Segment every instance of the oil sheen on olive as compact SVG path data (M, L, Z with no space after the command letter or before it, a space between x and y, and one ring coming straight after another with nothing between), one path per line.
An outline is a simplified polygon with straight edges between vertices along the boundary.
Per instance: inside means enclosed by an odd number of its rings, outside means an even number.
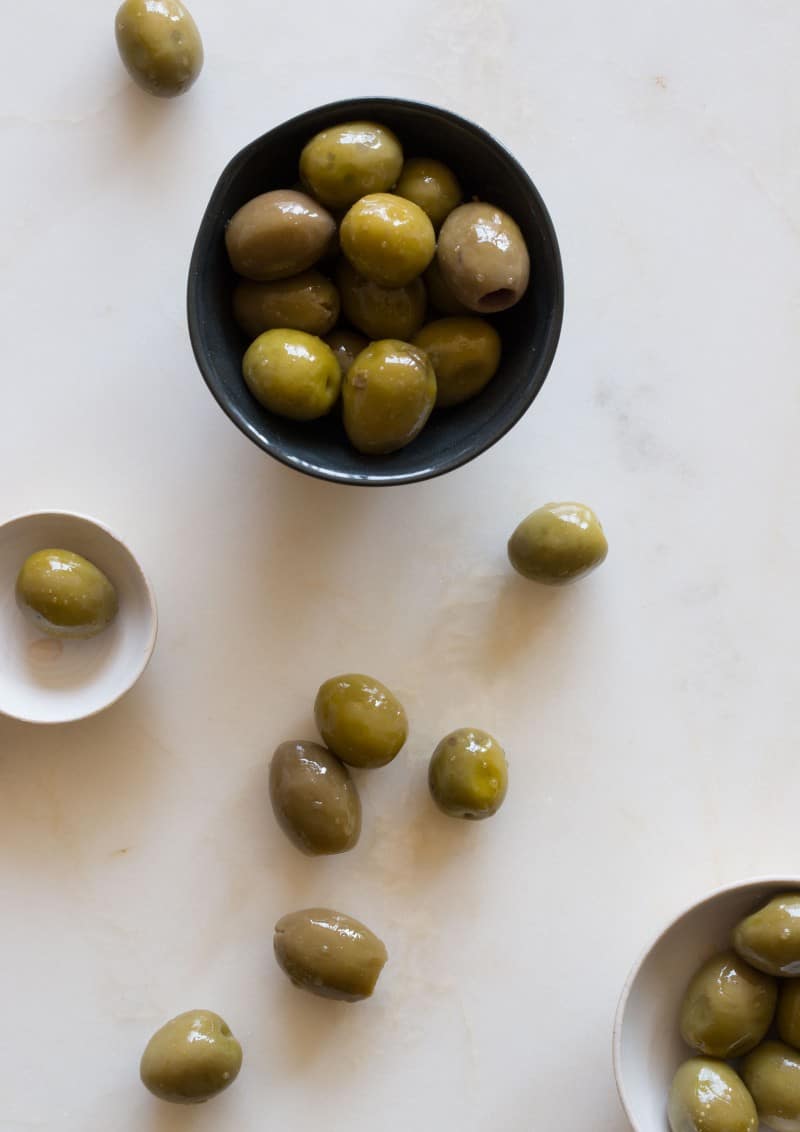
M303 331L310 334L321 336L328 334L338 319L340 305L338 293L333 283L316 270L310 270L290 278L262 283L242 279L234 289L233 302L234 317L237 323L251 341L267 330L283 328Z
M425 317L426 303L426 292L422 279L418 278L403 287L384 287L360 275L346 259L342 259L337 267L336 278L343 312L348 321L359 330L370 340L395 339L408 342L422 325Z
M430 219L422 209L411 201L390 193L374 193L361 198L349 209L340 226L339 234L342 251L359 274L385 287L405 286L422 273L430 264L436 248L436 238Z
M417 347L402 341L389 339L372 343L358 355L343 381L342 392L344 426L350 441L356 449L365 454L378 455L390 453L407 445L417 436L428 420L436 400L436 380L433 368L426 354Z
M484 319L473 316L443 318L428 323L413 337L413 343L423 349L431 361L437 380L436 407L445 408L462 403L477 395L496 374L501 359L501 339L495 328Z
M292 190L278 189L261 194L244 204L232 217L225 231L226 246L232 267L240 275L258 282L290 278L312 267L326 252L335 236L336 228L333 218L320 204L305 194Z
M279 745L274 753L270 768L270 796L276 819L286 835L301 851L311 856L337 854L351 849L357 843L361 829L361 806L358 791L346 766L329 751L318 743L307 741L288 741Z
M405 162L400 178L395 189L396 194L413 202L425 211L436 230L461 201L462 195L459 183L452 171L439 160L431 158L411 158Z
M800 1052L781 1042L767 1040L750 1053L741 1064L741 1075L754 1100L761 1122L776 1132L800 1132Z
M177 0L124 0L117 13L115 23L116 40L120 56L130 76L142 89L158 97L169 98L185 93L194 83L201 71L204 59L203 46L197 26L187 8Z
M498 811L506 797L508 782L508 771L505 753L501 745L487 731L471 728L461 728L449 734L436 746L429 765L429 787L433 798L440 810L449 816L475 820L487 819Z
M48 548L32 553L23 564L16 580L16 597L18 606L35 627L52 636L64 638L90 638L105 630L115 618L118 610L118 598L112 583L100 569L81 555L64 549Z
M408 733L408 725L405 711L397 698L384 684L370 676L357 673L348 673L328 679L319 687L314 706L315 722L328 748L342 761L354 767L373 768L384 766L394 759L404 744Z
M739 1057L749 1052L764 1039L774 1016L778 990L776 980L754 969L731 950L713 956L695 973L685 993L680 1016L681 1035L686 1043L706 1056L725 1059Z
M443 278L456 298L471 310L486 314L508 309L520 300L528 286L530 269L528 249L519 227L509 215L492 205L480 201L461 205L448 215L440 231L437 257Z
M380 124L368 121L353 121L325 129L310 139L300 155L300 178L315 198L328 208L347 209L360 198L370 193L385 192L395 184L402 170L403 154L400 143L393 132Z
M765 973L777 976L800 976L800 892L786 892L775 897L762 908L739 923L733 932L733 948L750 964Z
M192 1010L179 1015L168 1022L153 1035L145 1048L140 1065L141 1080L148 1090L160 1099L179 1104L196 1104L205 1102L229 1087L237 1077L242 1063L242 1049L225 1021L216 1013L205 1010Z
M595 513L587 506L573 501L547 504L531 513L517 527L508 542L508 556L513 568L524 577L544 584L563 585L583 577L602 564L607 555L608 545L601 525Z
M285 915L275 926L274 949L277 962L295 986L321 997L349 1002L356 1002L370 997L388 957L386 948L382 941L362 923L349 916L327 908L315 907Z
M693 1058L681 1065L674 1078L668 1097L667 1113L671 1132L757 1132L758 1118L754 1102L744 1083L735 1071L723 1061L709 1058Z
M303 421L315 419L327 413L338 398L342 380L340 366L329 346L319 337L295 330L275 329L261 334L251 345L244 356L242 369L246 385L254 397L268 410L290 419Z

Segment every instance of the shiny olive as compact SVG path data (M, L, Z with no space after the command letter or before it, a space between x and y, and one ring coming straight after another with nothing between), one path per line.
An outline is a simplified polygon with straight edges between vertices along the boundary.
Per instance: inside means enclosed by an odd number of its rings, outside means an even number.
M559 585L571 582L588 574L602 563L607 556L608 546L601 524L592 510L579 502L547 503L533 512L517 526L508 543L509 560L516 571L525 577L544 584Z
M282 416L296 420L309 420L317 418L328 412L338 397L342 380L339 364L334 354L322 339L301 331L274 329L261 334L248 349L243 359L243 376L250 392L266 408Z
M408 726L405 711L395 696L384 684L367 675L350 673L328 679L319 687L314 706L315 722L328 748L345 763L360 768L376 768L386 765L396 757L407 738Z
M673 1080L668 1099L668 1120L672 1132L757 1132L758 1118L753 1100L745 1085L736 1072L723 1061L706 1058L692 1058L680 1066Z
M800 892L791 892L777 895L764 907L738 924L733 933L733 947L751 965L768 974L779 976L800 976Z
M507 309L520 300L528 285L530 269L528 250L521 232L514 220L506 213L490 204L475 202L458 206L446 219L440 232L437 257L443 278L455 296L470 309L480 313L491 313Z
M447 735L435 748L429 766L428 780L431 794L439 809L449 816L475 820L488 818L496 813L505 799L508 782L508 771L504 749L490 734L479 729L462 728Z
M747 1056L741 1066L741 1075L753 1098L761 1123L778 1132L800 1132L800 1054L789 1046L777 1041L766 1041Z
M429 301L434 310L443 315L455 315L471 313L468 308L456 298L443 278L439 264L438 257L435 256L431 263L424 273L423 277Z
M300 330L318 336L326 335L337 322L340 306L338 293L333 283L318 272L312 270L287 279L263 283L241 280L234 290L233 301L234 316L238 325L251 340L267 330L281 328Z
M436 400L436 381L433 368L426 354L417 347L398 340L390 339L372 343L358 355L343 381L342 392L344 423L349 440L360 452L374 455L391 453L408 444L417 436L428 420Z
M355 332L344 329L339 329L328 335L325 340L332 350L339 363L343 378L347 374L355 358L369 343L365 337Z
M301 153L300 168L301 179L315 198L330 208L345 209L366 194L385 191L393 186L401 172L403 157L401 145L392 131L376 123L364 121L346 123L321 131L308 142Z
M116 40L120 56L130 76L144 90L159 97L170 98L184 93L193 85L203 66L204 56L201 38L197 27L187 8L177 0L124 0L117 13L115 23Z
M295 986L325 998L354 1002L370 997L388 957L385 944L364 925L351 917L326 908L311 908L286 915L275 925L274 950L277 962Z
M413 337L413 343L425 351L433 365L437 383L436 406L449 407L463 402L477 395L488 383L497 372L501 354L501 339L494 327L484 320L474 316L445 318L428 323Z
M796 979L782 981L780 986L778 1006L776 1018L778 1032L781 1039L790 1046L800 1049L800 980Z
M416 279L404 287L390 288L384 287L359 275L348 261L343 259L338 266L336 277L343 311L347 319L371 340L393 338L408 341L422 325L425 317L426 297L425 288L421 279Z
M16 580L16 598L20 609L37 628L52 636L67 638L90 638L105 630L117 615L118 601L115 589L104 573L84 557L67 550L51 548L34 552L24 562Z
M292 277L308 269L325 254L335 236L336 228L334 220L324 208L305 194L291 190L273 190L251 199L233 215L225 231L225 240L230 261L235 271L249 279L264 282Z
M686 991L681 1009L680 1026L684 1041L703 1054L724 1059L737 1057L748 1053L765 1037L773 1019L777 997L777 985L775 980L751 967L732 950L711 957L695 974Z
M449 214L460 202L462 198L461 188L455 176L449 168L440 161L430 158L413 158L405 161L400 178L394 190L396 194L413 202L424 210L437 230Z
M341 222L339 235L342 252L360 275L385 287L398 287L407 285L424 271L432 260L436 246L435 234L430 220L424 211L411 201L389 193L375 193L363 197L353 204Z
M328 750L317 743L305 741L287 741L278 746L273 756L270 768L270 793L273 810L280 826L292 842L305 853L312 856L334 854L347 851L357 843L361 829L361 805L357 789L347 768Z
M242 1049L226 1023L218 1014L204 1010L194 1010L179 1015L168 1022L152 1036L145 1049L140 1066L141 1080L151 1093L163 1100L181 1104L195 1104L205 1102L224 1090L236 1079L242 1064Z

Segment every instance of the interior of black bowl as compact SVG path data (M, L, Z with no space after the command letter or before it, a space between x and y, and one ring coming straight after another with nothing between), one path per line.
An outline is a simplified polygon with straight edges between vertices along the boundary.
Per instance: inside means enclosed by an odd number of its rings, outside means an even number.
M304 472L342 482L377 484L411 482L440 474L461 465L493 444L523 415L543 384L557 346L563 311L563 284L557 240L547 210L523 168L482 129L444 110L410 102L377 98L350 100L314 109L270 131L238 154L227 167L213 193L198 234L190 270L188 298L189 327L195 355L206 382L224 410L249 438L281 461ZM338 409L322 420L305 424L277 417L260 406L248 391L241 376L241 360L248 343L232 318L231 299L235 278L227 258L223 232L232 215L251 198L270 189L290 187L298 180L298 159L303 146L319 130L355 118L376 120L396 131L407 156L434 156L453 168L461 183L466 197L484 199L504 209L518 222L531 256L531 282L522 300L510 310L491 317L502 338L503 355L499 372L479 396L459 406L434 412L425 428L411 444L392 454L379 457L361 455L347 443Z

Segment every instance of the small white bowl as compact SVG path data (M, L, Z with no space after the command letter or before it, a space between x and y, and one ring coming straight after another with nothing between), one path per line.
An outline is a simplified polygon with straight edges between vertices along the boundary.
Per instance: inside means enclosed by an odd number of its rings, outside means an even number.
M682 1041L679 1030L679 1013L684 993L693 974L706 959L730 946L731 932L737 923L781 892L800 889L800 876L753 878L716 890L684 911L663 930L633 968L622 991L614 1025L613 1058L617 1089L628 1119L636 1132L669 1132L666 1113L667 1099L672 1080L680 1064L695 1054Z
M157 612L153 592L140 566L128 547L104 525L83 515L57 511L20 515L0 525L0 712L25 722L49 724L63 723L88 717L111 705L134 685L150 660L157 636ZM119 601L118 615L106 630L89 640L63 640L43 635L18 609L14 587L21 565L30 554L44 548L66 549L82 555L104 572L115 587Z

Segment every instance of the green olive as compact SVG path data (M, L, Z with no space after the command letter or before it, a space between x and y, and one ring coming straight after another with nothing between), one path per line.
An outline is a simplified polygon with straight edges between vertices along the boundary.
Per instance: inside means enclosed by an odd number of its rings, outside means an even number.
M437 408L450 407L461 403L477 395L495 375L499 366L501 354L501 341L496 329L479 317L452 317L433 321L424 326L413 338L413 343L425 351L433 365L437 383Z
M436 400L436 377L427 355L417 347L398 340L390 339L372 343L358 355L343 381L342 396L345 430L354 447L364 454L387 454L407 445L417 436L428 420Z
M592 510L579 502L547 503L533 512L517 526L508 543L508 555L513 568L526 578L545 584L558 585L566 584L586 575L600 565L607 556L608 546L601 524Z
M330 214L314 200L304 193L281 189L264 193L248 201L232 217L225 231L225 241L231 265L238 274L259 283L289 278L307 270L327 252L336 234L336 225Z
M430 762L428 778L431 794L439 809L449 816L475 820L485 819L495 814L505 799L508 782L508 769L504 750L490 734L479 729L462 728L447 735L435 748Z
M325 340L337 358L343 378L347 373L356 357L369 343L367 339L358 333L344 329L339 329L328 335Z
M315 722L328 748L345 763L360 768L375 768L384 766L394 759L404 744L408 733L407 719L404 709L392 692L381 682L369 676L351 673L328 679L319 687L314 706Z
M800 980L794 979L782 981L779 993L778 1009L776 1017L778 1033L782 1041L800 1050Z
M743 1081L724 1061L707 1058L693 1058L681 1065L674 1078L668 1098L668 1119L671 1132L757 1132L758 1118L754 1102Z
M347 319L371 340L393 338L408 342L422 325L425 317L426 295L424 284L419 277L404 287L390 288L384 287L359 275L348 261L343 259L338 266L336 277L343 311Z
M520 229L509 215L492 205L480 202L459 205L446 219L439 235L438 260L442 275L454 295L470 309L480 313L492 313L507 309L519 301L528 286L530 267L528 251Z
M195 1104L205 1102L224 1090L236 1079L242 1065L242 1048L220 1015L204 1010L193 1010L173 1018L154 1034L148 1043L141 1060L140 1071L141 1080L151 1093L163 1100L181 1104Z
M402 169L403 157L401 145L392 131L376 123L365 121L357 121L342 124L322 131L313 137L303 149L300 159L300 177L315 198L328 208L345 209L366 194L386 191L394 185Z
M448 215L461 203L462 195L460 186L455 176L449 168L440 161L430 158L413 158L405 161L400 178L395 189L396 194L413 202L424 210L437 231Z
M245 280L240 281L234 290L233 301L234 316L237 323L250 340L268 330L280 328L293 329L320 336L326 335L336 323L339 313L339 295L333 283L318 272L311 270L288 279L262 283Z
M350 916L325 908L312 908L285 915L275 926L274 951L278 963L294 985L321 997L349 1002L356 1002L370 997L388 957L385 944L364 925Z
M469 309L457 299L443 278L439 264L438 257L434 257L431 263L424 273L423 277L429 301L433 309L443 315L451 315L470 314Z
M90 638L105 630L115 618L118 610L117 594L111 582L101 570L82 556L64 549L44 549L30 555L23 564L16 581L16 596L19 607L36 627L49 635L64 638Z
M359 274L385 287L398 287L407 285L424 271L432 260L436 246L435 234L430 220L424 211L411 201L389 193L375 193L362 197L349 209L340 226L339 234L342 251Z
M742 1077L752 1096L762 1124L779 1132L800 1132L800 1054L789 1046L777 1041L766 1041L746 1057L741 1067Z
M740 955L755 968L768 974L778 976L800 976L800 892L776 895L767 905L738 924L733 935L733 946Z
M681 1032L685 1042L706 1056L725 1059L741 1056L751 1051L765 1036L773 1019L777 997L777 985L774 979L752 968L733 951L726 951L711 958L698 970L690 982L684 997L680 1021Z
M144 90L159 97L170 98L184 93L193 85L203 66L204 56L201 38L197 27L187 8L177 0L124 0L117 13L115 23L116 40L120 56L132 79Z
M274 329L261 334L248 349L243 359L243 376L250 392L265 408L279 415L292 419L305 421L315 419L327 413L338 398L342 381L339 363L329 346L318 337L296 330Z
M361 831L361 806L358 791L347 768L327 749L314 742L290 741L281 744L274 753L270 769L270 792L273 809L279 824L291 841L306 854L313 856L341 853L353 848L357 842Z

